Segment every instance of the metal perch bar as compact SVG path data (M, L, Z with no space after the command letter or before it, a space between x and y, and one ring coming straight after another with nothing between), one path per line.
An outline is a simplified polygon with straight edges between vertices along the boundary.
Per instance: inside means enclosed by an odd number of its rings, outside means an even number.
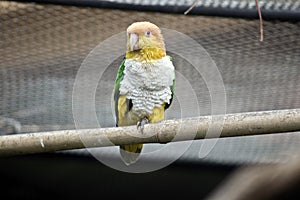
M288 110L281 110L243 113L211 116L203 116L195 118L176 119L172 120L166 120L161 123L145 125L143 136L136 126L119 127L92 129L66 130L58 131L33 133L12 135L0 136L0 156L11 156L16 155L37 153L84 148L109 146L125 144L144 143L164 143L196 139L227 137L255 135L287 132L296 131L300 131L300 109L292 109ZM207 136L207 133L210 127L212 131ZM213 130L219 130L219 133Z

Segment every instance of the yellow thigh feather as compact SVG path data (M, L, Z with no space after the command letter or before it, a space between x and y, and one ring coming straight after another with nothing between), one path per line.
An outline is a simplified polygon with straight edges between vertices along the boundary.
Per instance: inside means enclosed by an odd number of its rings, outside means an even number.
M133 112L132 114L132 110L128 112L127 108L126 97L125 95L121 95L118 100L118 126L123 126L136 125L138 121L142 120L142 118L137 117ZM165 104L164 104L159 107L154 107L153 112L153 113L147 116L149 123L156 123L161 121L164 120Z

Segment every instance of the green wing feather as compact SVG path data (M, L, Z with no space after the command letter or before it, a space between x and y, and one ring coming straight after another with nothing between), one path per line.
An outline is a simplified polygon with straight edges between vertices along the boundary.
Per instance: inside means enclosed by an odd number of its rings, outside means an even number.
M115 110L116 118L116 126L118 123L118 105L119 93L120 83L123 79L123 74L125 66L125 58L124 58L118 70L118 72L115 80L114 95Z

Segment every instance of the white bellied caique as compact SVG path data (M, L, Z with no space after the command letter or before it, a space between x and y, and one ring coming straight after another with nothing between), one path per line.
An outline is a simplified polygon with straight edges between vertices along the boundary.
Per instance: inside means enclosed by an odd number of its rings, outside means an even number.
M164 120L165 110L170 106L174 94L175 78L175 70L170 56L166 54L165 44L160 28L154 24L149 22L136 22L127 27L127 42L126 55L119 68L115 82L114 95L116 119L116 126L122 126L137 125L137 128L141 130L141 135L143 132L144 124L149 123L155 123ZM125 164L129 165L136 162L144 144L133 144L131 145L121 145L120 150L121 156Z

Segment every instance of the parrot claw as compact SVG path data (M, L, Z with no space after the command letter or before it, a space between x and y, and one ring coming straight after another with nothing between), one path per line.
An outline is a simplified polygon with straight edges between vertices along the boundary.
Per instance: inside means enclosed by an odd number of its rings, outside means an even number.
M137 129L141 128L140 129L142 134L143 134L144 126L144 125L149 123L148 119L146 118L143 119L137 123Z

